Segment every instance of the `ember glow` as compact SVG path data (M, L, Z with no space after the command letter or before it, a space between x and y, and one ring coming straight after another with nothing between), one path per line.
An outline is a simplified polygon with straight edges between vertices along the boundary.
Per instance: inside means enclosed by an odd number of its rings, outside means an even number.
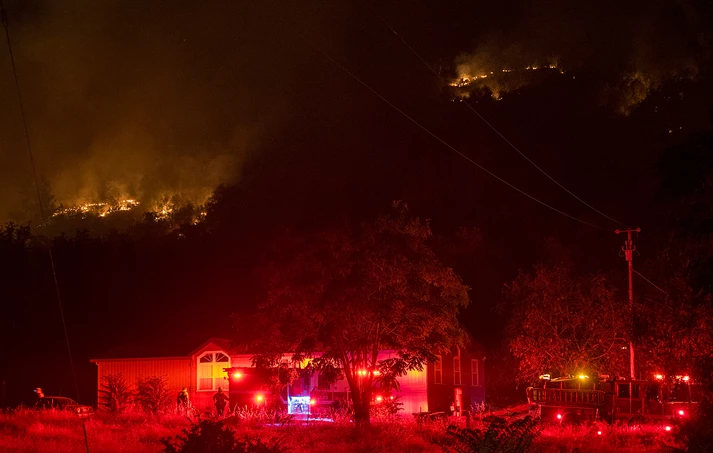
M491 78L498 75L494 71L478 73L470 73L467 69L462 68L458 77L449 83L450 86L459 88L471 86L481 79L486 79L490 76ZM553 63L542 66L532 65L519 69L509 68L502 69L498 72L502 74L521 73L524 71L553 70L557 70L561 74L565 74L564 70L559 68L556 64Z
M63 215L68 216L80 216L84 218L88 215L96 215L100 217L104 217L113 213L124 211L129 211L139 206L140 202L134 199L123 199L112 203L108 202L87 202L74 206L66 208L61 208L52 214L52 218Z

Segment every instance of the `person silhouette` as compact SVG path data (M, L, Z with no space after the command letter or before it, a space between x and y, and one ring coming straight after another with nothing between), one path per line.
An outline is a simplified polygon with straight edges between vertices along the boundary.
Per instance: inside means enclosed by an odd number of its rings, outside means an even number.
M179 393L177 397L177 408L180 414L186 413L188 409L189 405L189 394L185 386Z
M217 393L213 397L214 404L218 415L222 416L225 408L229 399L229 398L223 391L222 387L219 387Z

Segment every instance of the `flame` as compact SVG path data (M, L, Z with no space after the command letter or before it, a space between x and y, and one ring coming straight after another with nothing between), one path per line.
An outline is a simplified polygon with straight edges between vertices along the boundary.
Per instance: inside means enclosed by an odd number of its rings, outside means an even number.
M81 215L83 219L88 214L95 214L101 217L105 217L110 214L122 211L128 211L133 209L140 205L140 204L137 200L129 198L130 199L122 199L112 203L102 202L87 202L74 206L57 210L52 215L52 217L56 217L62 215L72 216L77 215Z
M466 73L459 74L459 77L449 83L450 86L460 88L467 87L475 83L479 80L488 78L488 75L494 75L493 70L488 73L483 73L475 75ZM558 70L560 74L564 74L564 71L555 63L550 63L542 66L536 65L530 65L521 69L511 68L505 68L501 69L501 73L506 74L519 71L550 70Z

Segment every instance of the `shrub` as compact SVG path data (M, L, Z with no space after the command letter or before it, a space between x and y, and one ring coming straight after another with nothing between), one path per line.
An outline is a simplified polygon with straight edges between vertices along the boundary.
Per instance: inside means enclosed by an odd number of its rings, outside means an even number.
M447 433L455 439L454 445L447 446L444 450L457 453L467 453L471 452L484 453L524 453L529 452L540 431L535 420L529 416L509 424L503 419L496 419L489 425L487 431L466 429L462 429L452 425L448 427Z
M165 453L194 453L198 452L205 453L280 453L287 452L278 444L268 445L258 438L253 440L247 436L241 439L236 439L235 432L220 421L204 419L183 430L182 434L174 437L162 440Z
M144 410L152 414L156 414L167 409L171 402L171 399L168 393L167 386L168 380L166 376L153 376L139 379L137 386L137 390L135 398L135 402Z
M101 378L101 384L99 405L106 409L112 413L120 413L130 404L133 397L133 393L122 373L106 375Z
M377 419L391 419L397 415L399 411L403 411L403 402L400 402L401 396L397 396L385 397L381 403L371 405L371 416Z

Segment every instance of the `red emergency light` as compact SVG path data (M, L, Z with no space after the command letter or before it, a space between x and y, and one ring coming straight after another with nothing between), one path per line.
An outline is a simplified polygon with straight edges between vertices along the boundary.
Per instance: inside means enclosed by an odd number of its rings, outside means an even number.
M235 372L234 374L233 372L233 378L237 379L241 379L243 375L239 372Z

